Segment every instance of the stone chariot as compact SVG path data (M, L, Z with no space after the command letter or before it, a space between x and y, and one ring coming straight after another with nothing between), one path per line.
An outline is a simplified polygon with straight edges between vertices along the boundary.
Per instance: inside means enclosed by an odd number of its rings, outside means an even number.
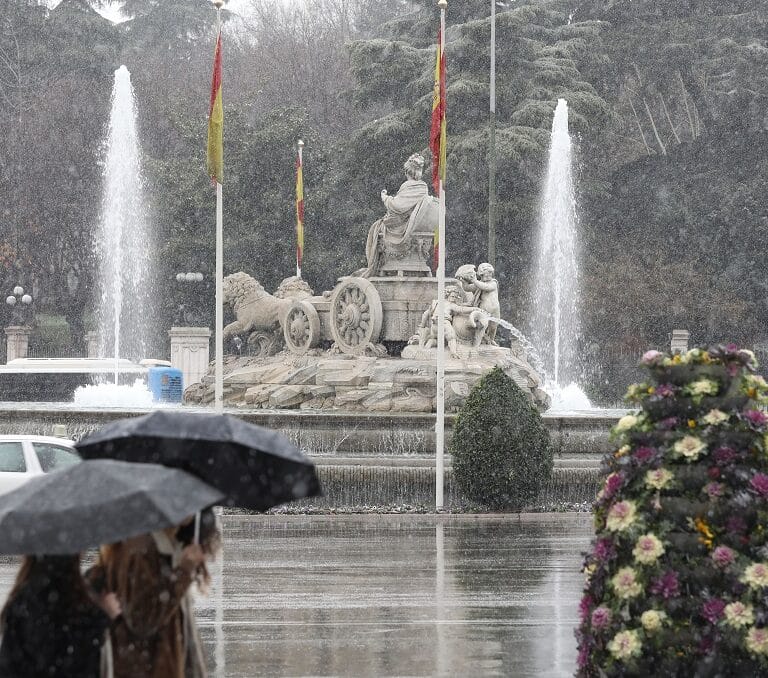
M373 275L365 276L364 271L340 278L334 289L317 296L295 300L288 310L282 323L283 336L287 347L292 353L301 354L331 340L340 352L354 356L396 354L416 334L424 311L437 294L437 282L427 262L432 250L433 235L438 219L438 200L426 195L412 211L403 233L391 238L386 232L376 236L377 257L378 265Z

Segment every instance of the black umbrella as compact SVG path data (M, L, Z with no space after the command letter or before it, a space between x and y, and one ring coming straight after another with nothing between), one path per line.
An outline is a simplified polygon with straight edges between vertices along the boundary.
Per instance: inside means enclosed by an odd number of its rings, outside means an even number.
M78 442L75 446L84 458L112 458L135 462L157 463L181 468L195 474L225 493L227 505L262 511L282 503L306 497L319 496L321 492L314 465L300 450L281 434L246 422L227 414L192 413L175 410L160 409L139 417L116 420Z
M154 464L135 464L112 460L83 461L66 469L37 477L9 493L0 496L0 554L75 554L93 546L114 542L175 525L204 508L220 502L223 494L194 476L181 470Z

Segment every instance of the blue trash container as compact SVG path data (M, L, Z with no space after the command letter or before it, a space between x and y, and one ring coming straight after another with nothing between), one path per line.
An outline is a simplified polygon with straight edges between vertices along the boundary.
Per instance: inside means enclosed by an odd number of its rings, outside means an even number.
M181 403L183 391L183 378L182 371L176 368L164 366L153 366L148 369L148 387L155 402L170 403Z

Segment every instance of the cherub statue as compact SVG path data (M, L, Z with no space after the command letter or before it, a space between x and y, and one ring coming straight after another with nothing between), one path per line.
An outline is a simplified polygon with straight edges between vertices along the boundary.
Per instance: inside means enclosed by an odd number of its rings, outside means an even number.
M381 266L382 239L397 245L409 237L406 232L410 217L414 209L428 194L427 184L421 179L425 160L420 154L416 153L410 156L404 165L406 180L400 187L394 196L388 195L387 190L382 188L381 197L387 213L370 227L366 244L367 267L356 272L352 275L368 278L377 275Z
M463 290L472 294L472 305L480 308L493 318L499 318L501 313L498 292L498 283L494 276L494 267L485 261L479 265L476 273L474 265L464 265L457 270L456 275L460 282ZM489 322L485 334L485 338L488 343L494 346L498 345L495 341L497 323Z
M458 302L462 301L463 294L457 286L452 285L445 288L445 296L446 300L444 305L445 321L445 339L452 357L459 359L456 331L453 326L455 316L464 315L469 316L469 324L476 329L474 347L476 349L487 325L480 308L462 305ZM438 300L433 300L427 310L423 313L420 325L420 344L422 348L431 348L437 345L438 330L437 326L439 317L438 310Z

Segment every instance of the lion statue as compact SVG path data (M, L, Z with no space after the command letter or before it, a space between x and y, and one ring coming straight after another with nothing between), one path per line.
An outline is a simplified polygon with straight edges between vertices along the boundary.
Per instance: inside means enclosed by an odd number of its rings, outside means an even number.
M223 340L227 341L238 335L248 336L248 345L258 353L268 355L278 350L282 341L281 323L293 302L291 298L279 298L267 292L259 282L251 276L243 272L237 272L223 278L223 290L224 302L230 304L236 317L235 321L227 325L223 331Z

